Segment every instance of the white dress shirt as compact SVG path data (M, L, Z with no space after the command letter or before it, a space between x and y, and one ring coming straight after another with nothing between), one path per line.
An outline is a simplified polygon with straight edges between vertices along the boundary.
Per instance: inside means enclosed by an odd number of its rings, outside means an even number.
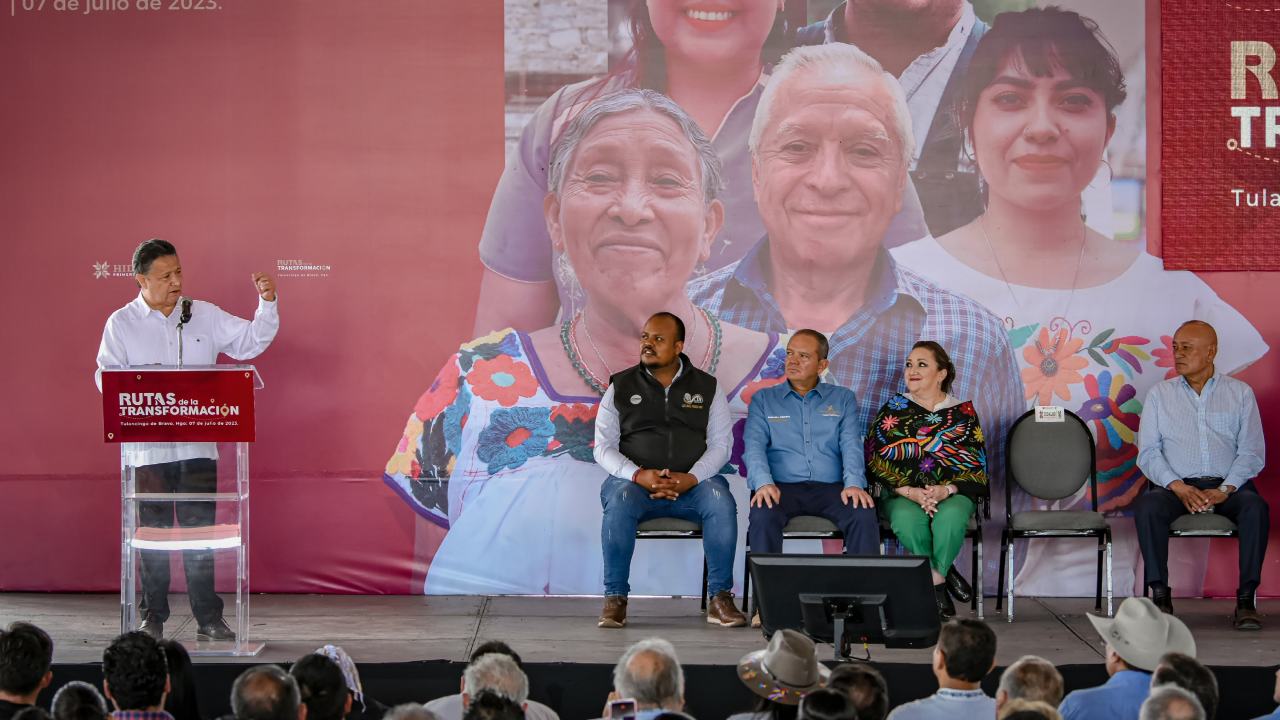
M614 387L610 385L601 398L595 426L595 443L593 454L595 461L613 476L629 480L641 468L619 451L620 433L619 417L614 401ZM689 472L698 482L718 474L730 458L732 450L732 422L725 397L718 381L715 395L709 410L705 452L692 467ZM683 360L672 380L673 385L684 371ZM664 394L669 393L670 385L664 388Z
M97 357L96 384L101 392L101 370L114 367L153 365L177 367L179 359L178 323L182 312L178 306L167 316L150 307L140 293L138 297L112 314L107 320ZM227 313L214 304L198 300L192 301L191 318L182 330L183 364L188 366L213 365L221 352L237 360L246 360L256 357L268 347L279 329L277 302L260 299L252 322ZM126 443L126 462L134 466L147 465L199 458L217 458L216 443Z

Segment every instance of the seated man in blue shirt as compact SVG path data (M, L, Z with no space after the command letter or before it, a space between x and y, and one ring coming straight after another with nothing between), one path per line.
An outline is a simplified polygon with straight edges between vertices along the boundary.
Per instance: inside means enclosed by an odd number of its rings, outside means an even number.
M1151 588L1153 601L1164 612L1173 613L1168 576L1168 546L1171 523L1185 514L1215 512L1235 522L1239 532L1239 581L1233 625L1238 630L1259 630L1262 624L1253 598L1260 581L1269 530L1268 506L1252 482L1265 463L1265 446L1257 402L1249 385L1214 371L1218 337L1210 324L1195 319L1182 324L1174 335L1172 346L1177 377L1154 386L1147 396L1140 424L1138 466L1155 487L1135 501L1135 521L1145 568L1145 583Z
M1194 639L1185 624L1174 616L1161 612L1150 599L1143 597L1129 597L1121 603L1113 619L1089 614L1088 618L1105 642L1105 665L1110 679L1103 686L1073 691L1065 697L1059 709L1064 720L1134 720L1150 691L1152 674L1164 654L1176 652L1195 658L1196 650Z
M845 388L818 381L827 366L828 341L822 333L807 328L795 332L786 349L786 382L756 392L752 398L744 433L744 459L752 496L747 540L752 553L776 553L782 550L782 529L791 518L801 515L820 516L836 524L845 538L845 554L877 554L878 522L866 485L863 455L863 428L858 426L855 393Z

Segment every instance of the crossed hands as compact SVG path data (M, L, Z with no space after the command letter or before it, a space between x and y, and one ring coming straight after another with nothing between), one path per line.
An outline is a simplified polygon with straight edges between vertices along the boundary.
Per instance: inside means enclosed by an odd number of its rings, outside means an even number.
M634 481L650 493L651 499L663 499L674 500L695 486L698 481L692 474L680 472L673 472L668 469L657 470L651 469L642 469L636 475Z
M756 490L750 501L751 507L767 507L771 509L780 502L781 492L777 485L772 483L762 486ZM864 489L856 487L845 487L840 494L842 504L851 505L855 508L874 508L874 502L871 496Z
M1169 484L1168 489L1174 492L1190 513L1208 512L1215 506L1223 502L1228 498L1227 494L1215 488L1204 490L1199 489L1181 480L1177 480Z
M924 488L912 487L898 488L898 494L920 505L930 518L937 513L938 504L949 497L951 493L946 485L932 485Z

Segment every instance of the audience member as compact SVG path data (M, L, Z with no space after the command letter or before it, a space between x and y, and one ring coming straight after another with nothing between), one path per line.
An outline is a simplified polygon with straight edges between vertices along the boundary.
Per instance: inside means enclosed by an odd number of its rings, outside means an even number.
M1138 720L1205 720L1206 716L1204 710L1194 695L1188 691L1175 685L1164 685L1152 690L1148 698L1141 704Z
M343 720L349 713L352 707L353 700L340 667L331 659L316 652L304 656L295 662L289 671L298 686L301 701L307 707L307 719L312 720Z
M389 711L388 706L371 697L365 695L356 665L352 659L342 647L330 644L326 645L314 651L333 660L342 670L346 685L354 700L352 708L348 716L352 720L381 720Z
M165 703L165 710L177 720L200 720L201 716L198 704L194 667L188 652L180 642L170 639L160 640L160 646L164 653L168 669L169 689Z
M294 678L278 666L265 664L249 668L238 676L232 687L231 702L235 720L307 720L307 707L302 702L299 688Z
M1086 615L1106 643L1105 664L1110 679L1100 687L1072 691L1062 702L1060 710L1064 720L1132 720L1138 713L1144 700L1150 692L1151 676L1163 655L1170 652L1178 652L1194 657L1196 645L1190 632L1181 620L1160 611L1149 598L1129 597L1121 603L1114 618Z
M609 699L633 699L636 703L636 720L652 720L668 711L683 712L685 677L674 648L669 642L660 638L648 638L631 645L618 661L613 672L613 691Z
M1153 689L1162 685L1173 684L1194 694L1200 702L1207 720L1214 720L1219 700L1219 691L1216 677L1209 669L1192 657L1181 653L1172 652L1162 656L1153 675L1151 685Z
M109 714L106 701L94 686L82 681L70 681L57 690L53 698L51 707L54 720L106 720Z
M417 703L405 703L397 706L390 709L385 716L384 720L441 720L439 716Z
M997 643L994 632L982 621L970 619L951 620L943 625L938 642L933 651L933 671L939 683L939 690L932 696L900 706L889 715L890 720L953 720L957 718L988 718L995 715L995 700L981 692L980 681L994 668Z
M112 716L120 720L172 720L172 716L164 710L166 694L171 690L165 652L154 637L144 631L131 631L116 637L103 653L102 671L104 693L116 709Z
M797 720L858 720L858 714L852 699L845 693L838 690L821 688L806 694L801 700L798 707Z
M532 720L558 720L558 715L546 705L528 699L528 683L521 658L510 646L500 641L488 641L475 648L470 657L470 662L460 683L460 693L439 698L426 703L424 707L434 713L442 720L460 720L465 712L464 699L468 693L476 694L485 689L494 690L521 704L526 716ZM468 680L468 672L482 657L493 654L503 656L514 662L514 670L504 664L500 667L494 666L484 673L477 673L472 680ZM524 686L518 695L503 691L503 688L513 688L520 684ZM479 681L479 685L472 684Z
M23 708L13 715L13 720L53 720L49 712L38 706L34 705L30 705Z
M513 700L491 691L486 690L480 692L473 698L469 700L463 720L524 720L525 714L520 704Z
M889 694L887 684L882 674L874 667L868 664L859 664L847 663L838 666L832 670L827 680L827 687L843 691L851 697L857 710L859 720L885 720L889 710Z
M791 720L797 717L799 703L806 694L822 687L830 671L818 662L815 643L808 637L794 630L782 629L772 635L767 648L749 653L740 660L737 669L740 680L759 698L754 712L732 715L728 720Z
M53 644L49 635L35 625L24 622L13 622L6 630L0 631L0 720L9 720L21 710L33 705L40 692L51 683L52 675L51 668Z
M1055 706L1045 701L1037 700L1019 699L1015 698L1007 701L1003 706L998 707L997 714L997 720L1062 720L1061 716Z
M1061 703L1064 693L1064 685L1062 676L1055 666L1043 658L1032 655L1026 655L1014 662L1002 674L995 698L997 711L1001 710L1007 702L1017 699L1033 701L1042 701L1055 708Z

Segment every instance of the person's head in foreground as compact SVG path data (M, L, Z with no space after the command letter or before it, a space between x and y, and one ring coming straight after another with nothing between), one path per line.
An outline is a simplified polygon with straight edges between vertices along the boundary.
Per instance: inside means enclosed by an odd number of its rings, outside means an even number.
M1139 715L1139 720L1206 720L1205 712L1195 695L1175 685L1167 685L1154 689L1143 703Z
M102 664L103 686L106 697L121 711L160 711L164 709L166 695L170 688L167 662L164 651L157 640L145 632L133 631L116 637L104 651Z
M1002 708L1007 702L1019 699L1031 701L1042 701L1056 708L1062 701L1064 694L1064 683L1061 674L1053 664L1043 658L1027 654L1007 667L1001 676L996 698L997 709Z
M844 663L833 669L827 680L827 687L845 692L853 701L858 713L859 720L883 720L888 716L890 702L888 686L882 674L873 665L857 663Z
M1088 618L1106 644L1105 664L1109 675L1125 670L1136 670L1149 673L1153 672L1164 654L1174 651L1194 658L1196 651L1195 641L1185 624L1177 617L1161 612L1149 598L1131 597L1123 600L1112 619L1088 613Z
M50 684L52 677L51 669L53 650L52 640L46 632L33 624L19 621L11 623L6 629L0 631L0 697L17 704L33 704L41 691Z
M941 687L947 688L978 689L982 680L994 667L997 644L996 636L987 624L981 621L966 618L949 621L942 626L938 641L933 652L933 671Z
M638 710L665 709L679 712L683 710L685 678L673 646L667 641L660 638L649 638L638 642L629 647L619 660L613 671L613 687L618 698L635 699Z
M300 690L295 679L281 668L275 665L259 665L250 668L239 675L233 685L231 697L232 710L236 720L307 720L307 706L302 703Z
M1187 690L1196 696L1202 707L1208 720L1215 718L1219 700L1219 690L1217 680L1213 672L1194 658L1178 652L1170 652L1161 657L1151 680L1152 688L1172 684Z

